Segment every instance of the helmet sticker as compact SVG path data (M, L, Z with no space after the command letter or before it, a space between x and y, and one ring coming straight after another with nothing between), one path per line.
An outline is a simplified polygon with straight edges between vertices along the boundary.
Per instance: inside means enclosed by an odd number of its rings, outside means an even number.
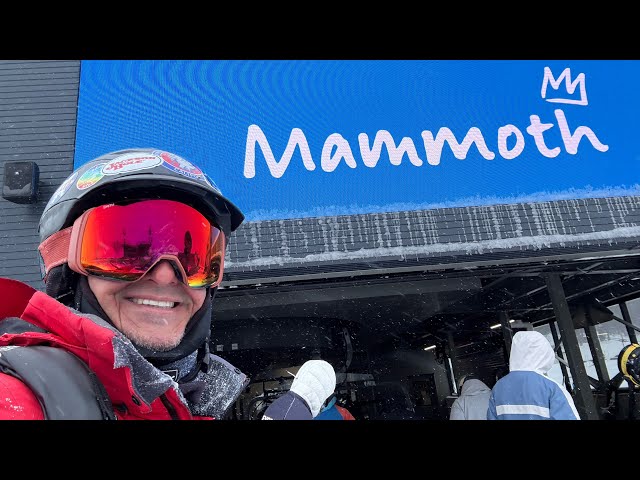
M167 152L155 151L154 154L159 154L163 161L163 166L181 175L194 179L204 180L204 173L200 169L184 159L174 154Z
M75 180L78 174L77 170L71 174L56 190L53 194L46 206L45 209L46 210L54 203L62 197L69 189Z
M148 169L158 166L162 163L162 159L153 154L149 155L142 155L139 153L127 153L119 156L113 159L103 166L102 171L103 175L115 175L123 173Z
M102 163L92 167L84 172L78 180L75 187L79 190L84 190L91 187L104 177L104 175L102 171L104 166L107 164Z

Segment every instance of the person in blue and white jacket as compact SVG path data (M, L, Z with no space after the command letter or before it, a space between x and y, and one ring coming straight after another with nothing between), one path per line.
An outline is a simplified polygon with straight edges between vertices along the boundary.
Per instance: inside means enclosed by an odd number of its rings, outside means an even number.
M580 418L572 398L568 391L561 385L547 376L548 372L555 363L555 354L550 342L538 331L519 331L513 336L510 357L509 373L498 381L493 388L489 400L489 407L487 413L487 420L579 420Z

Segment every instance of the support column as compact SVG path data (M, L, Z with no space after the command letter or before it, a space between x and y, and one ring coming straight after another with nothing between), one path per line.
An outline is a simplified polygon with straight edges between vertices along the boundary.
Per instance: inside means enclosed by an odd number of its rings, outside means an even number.
M505 360L507 365L509 364L509 360L512 340L513 333L511 329L509 320L508 315L506 311L499 311L498 314L501 327L502 335L503 333L505 351L504 352Z
M563 352L559 349L560 345L560 339L557 332L557 321L553 321L549 323L550 329L554 343L554 348L556 355L563 360L559 362L566 388L569 392L573 393L573 388L570 382L569 376L566 365L566 360Z
M577 338L570 311L559 274L549 274L545 280L560 332L562 341L575 387L574 397L576 406L581 418L587 420L595 420L599 419L594 399L584 364L578 345Z
M602 350L601 344L597 335L596 327L594 326L592 316L589 308L588 307L584 309L587 322L587 326L584 328L594 364L599 380L605 383L609 381L609 376L607 371L606 362Z
M457 383L458 377L460 373L458 361L457 356L457 350L453 338L453 334L448 331L447 336L449 356L451 362L452 378L452 384L453 386L452 391L456 391L459 396L460 393L457 388Z
M624 320L629 323L633 324L632 320L630 316L626 302L622 302L619 306ZM625 325L627 332L632 343L638 343L636 332L635 330L627 325Z

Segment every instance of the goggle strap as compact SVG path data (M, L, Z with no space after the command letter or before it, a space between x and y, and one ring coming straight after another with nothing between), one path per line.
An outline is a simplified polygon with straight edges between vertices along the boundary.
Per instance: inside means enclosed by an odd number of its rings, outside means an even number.
M49 237L39 245L38 250L42 258L46 275L54 267L67 263L71 235L73 227L68 227L58 232L57 232Z

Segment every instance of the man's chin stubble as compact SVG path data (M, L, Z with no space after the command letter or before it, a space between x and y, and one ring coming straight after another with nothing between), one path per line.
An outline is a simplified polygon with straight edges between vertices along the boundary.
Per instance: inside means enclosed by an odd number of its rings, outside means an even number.
M128 333L125 335L135 344L140 347L161 352L167 351L171 350L179 345L182 340L182 336L176 340L169 342L165 340L156 340L143 337L142 338L137 335Z

